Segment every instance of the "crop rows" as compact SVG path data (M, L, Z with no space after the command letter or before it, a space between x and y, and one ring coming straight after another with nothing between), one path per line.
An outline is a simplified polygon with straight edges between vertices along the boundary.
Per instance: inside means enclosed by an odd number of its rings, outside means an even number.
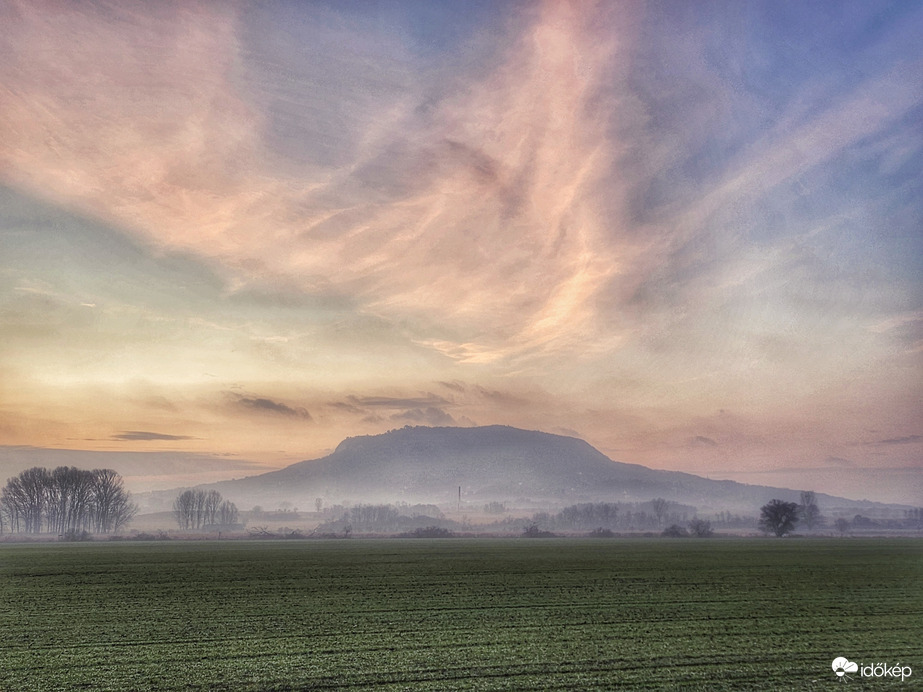
M591 689L680 687L690 689L820 689L836 681L829 662L843 654L854 660L903 662L923 673L923 550L918 542L905 540L867 541L455 540L419 540L174 543L0 546L0 620L4 629L0 657L0 690L105 690L482 689ZM893 681L863 682L863 689L889 688Z

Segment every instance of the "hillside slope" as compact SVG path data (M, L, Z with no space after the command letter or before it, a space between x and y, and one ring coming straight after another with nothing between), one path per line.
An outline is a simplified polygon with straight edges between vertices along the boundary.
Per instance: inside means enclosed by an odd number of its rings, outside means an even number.
M296 463L283 469L251 477L208 485L244 507L256 504L273 507L284 501L302 508L311 507L318 496L328 504L343 502L395 502L448 504L457 501L460 486L464 503L499 501L521 506L559 506L581 502L642 502L656 497L695 506L701 510L727 510L752 514L772 497L797 502L800 491L705 479L694 475L613 461L584 441L570 437L500 426L466 428L409 427L378 435L347 438L328 457ZM817 494L823 509L885 507L868 501L861 502Z

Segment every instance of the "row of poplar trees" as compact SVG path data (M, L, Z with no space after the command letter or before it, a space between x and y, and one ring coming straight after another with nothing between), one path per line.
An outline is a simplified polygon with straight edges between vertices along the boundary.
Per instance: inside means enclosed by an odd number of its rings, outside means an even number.
M112 469L98 469L88 470L65 466L51 470L41 467L33 467L8 480L0 495L0 532L5 528L11 532L71 534L85 531L91 533L109 533L118 531L134 517L138 508L132 501L120 475Z
M175 500L173 506L173 512L180 529L187 530L204 528L208 526L232 526L237 524L239 520L239 511L234 503L223 499L220 493L215 490L190 489L181 493Z

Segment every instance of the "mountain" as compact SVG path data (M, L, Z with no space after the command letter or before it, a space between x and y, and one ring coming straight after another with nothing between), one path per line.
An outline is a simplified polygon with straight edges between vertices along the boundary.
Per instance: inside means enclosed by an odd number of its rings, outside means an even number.
M771 498L799 501L799 491L708 479L686 473L651 469L644 466L613 461L584 441L575 438L502 426L466 428L408 427L379 435L347 438L331 454L320 459L296 463L285 468L255 476L203 486L216 489L243 508L258 504L270 509L286 501L295 507L310 508L320 496L327 505L344 502L381 503L403 502L454 505L461 487L462 502L479 505L496 500L514 507L558 507L581 502L644 502L656 497L696 507L701 511L732 511L753 514ZM818 493L818 501L824 511L838 509L856 512L882 510L892 506L866 501L855 501Z

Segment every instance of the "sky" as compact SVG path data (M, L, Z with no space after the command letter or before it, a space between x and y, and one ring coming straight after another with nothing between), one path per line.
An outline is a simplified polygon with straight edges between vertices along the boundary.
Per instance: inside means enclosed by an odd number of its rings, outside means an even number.
M122 470L134 490L246 475L325 455L344 438L413 425L507 425L581 437L617 461L852 497L923 505L923 251L923 3L915 1L450 2L437 0L124 2L0 0L0 410L0 471L77 459Z

